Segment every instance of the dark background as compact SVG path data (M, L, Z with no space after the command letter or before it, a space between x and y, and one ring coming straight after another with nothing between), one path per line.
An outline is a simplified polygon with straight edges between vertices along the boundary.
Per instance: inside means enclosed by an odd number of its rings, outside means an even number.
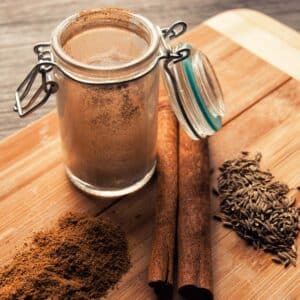
M258 10L298 30L300 29L300 0L294 0L248 0L244 1L240 0L191 0L187 1L181 0L164 1L160 0L130 0L126 1L116 0L109 1L105 0L100 1L90 0L85 1L57 0L1 0L0 5L0 41L1 45L0 52L0 140L50 111L56 106L54 97L45 105L28 117L20 120L12 110L15 89L36 61L31 48L36 42L49 40L51 32L58 23L66 17L82 9L108 6L113 7L124 7L145 15L158 25L165 26L176 20L181 19L187 22L190 28L210 17L223 11L236 8L248 8Z

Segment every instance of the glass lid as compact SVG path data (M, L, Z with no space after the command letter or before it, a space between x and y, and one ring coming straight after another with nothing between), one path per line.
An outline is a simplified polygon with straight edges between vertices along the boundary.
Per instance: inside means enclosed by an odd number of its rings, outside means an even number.
M164 65L164 70L162 73L164 81L174 112L183 128L190 137L195 140L212 135L222 127L222 118L224 114L224 106L223 97L220 85L213 68L207 57L200 51L188 44L183 44L171 49L172 53L179 53L184 50L190 52L183 59L177 60L169 60Z

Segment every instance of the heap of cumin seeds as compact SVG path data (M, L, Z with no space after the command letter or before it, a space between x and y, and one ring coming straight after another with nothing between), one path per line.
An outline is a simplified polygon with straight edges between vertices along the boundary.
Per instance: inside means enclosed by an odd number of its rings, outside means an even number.
M222 221L224 226L232 228L239 236L245 240L256 249L262 249L273 254L272 260L277 263L282 263L286 268L290 263L296 266L296 261L297 253L295 241L299 232L300 226L300 208L295 207L295 197L288 196L290 189L286 184L276 181L270 172L262 171L260 167L261 153L257 154L254 159L249 159L249 152L242 152L240 157L236 159L224 162L220 169L220 174L218 178L218 190L214 189L214 193L220 198L220 214L215 216L215 219Z

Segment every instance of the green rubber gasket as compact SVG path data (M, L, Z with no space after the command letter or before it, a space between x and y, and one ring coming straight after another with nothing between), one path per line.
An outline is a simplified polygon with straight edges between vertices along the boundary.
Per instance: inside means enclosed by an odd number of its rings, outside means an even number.
M188 59L183 60L183 64L185 72L187 76L189 84L193 92L193 94L197 102L199 108L205 118L205 119L209 125L214 131L218 131L222 126L221 118L220 116L216 116L216 117L211 114L206 106L195 78L190 58L186 58Z

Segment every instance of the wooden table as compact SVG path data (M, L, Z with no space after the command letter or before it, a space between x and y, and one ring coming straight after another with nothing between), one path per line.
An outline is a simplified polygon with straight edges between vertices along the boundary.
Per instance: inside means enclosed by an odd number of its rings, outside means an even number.
M263 1L255 0L228 0L224 1L208 0L192 0L188 2L181 0L173 0L166 3L159 0L116 0L112 1L108 0L99 1L95 0L78 1L68 0L1 0L0 5L0 22L1 26L0 37L1 42L0 57L0 89L1 93L0 100L0 139L5 137L44 115L55 107L55 97L45 105L33 114L21 120L12 110L12 104L14 100L14 91L36 60L31 49L36 42L48 40L51 32L58 23L67 16L85 8L104 6L113 6L126 7L144 15L160 26L165 26L176 20L181 19L187 22L190 29L212 16L229 9L241 7L251 8L264 12L296 29L300 30L300 22L299 17L300 9L299 0L282 1L278 0L267 0Z
M209 139L211 164L215 169L226 159L233 157L241 150L259 151L263 153L263 168L269 168L276 177L295 187L300 185L300 142L299 138L300 102L300 39L296 32L257 12L246 10L226 12L207 21L187 34L184 38L203 50L212 60L224 91L227 112L223 129ZM18 247L31 236L33 232L50 226L57 221L58 217L68 211L104 214L120 224L128 236L133 265L129 272L124 276L117 289L110 293L108 299L156 299L146 283L147 268L151 243L155 195L155 180L142 190L117 201L93 199L77 191L65 177L59 140L56 113L52 112L29 127L6 139L0 143L0 263L9 262ZM216 299L246 299L295 300L300 298L300 286L299 265L283 271L282 266L273 265L268 254L257 252L247 246L232 232L223 228L219 223L212 222L214 281ZM212 201L212 213L218 209L217 201ZM215 174L212 178L212 184L216 184ZM160 96L165 96L162 88Z

